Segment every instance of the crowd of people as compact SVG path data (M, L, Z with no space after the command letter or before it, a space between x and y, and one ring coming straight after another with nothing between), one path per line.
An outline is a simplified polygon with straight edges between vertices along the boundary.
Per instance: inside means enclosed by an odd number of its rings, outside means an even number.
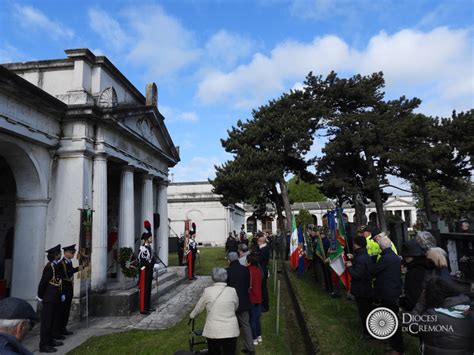
M206 320L202 335L207 339L209 355L234 354L236 351L237 338L241 334L243 346L242 353L255 354L255 347L263 342L260 319L262 312L269 312L269 298L267 280L269 276L270 248L269 242L266 236L260 232L250 241L246 238L242 240L238 240L231 236L236 242L226 242L227 260L230 265L226 268L213 268L212 273L213 285L205 289L189 317L193 319L206 308L207 314Z
M400 319L399 326L388 340L386 354L401 354L405 352L402 329L411 335L419 337L421 353L426 355L451 354L473 354L474 319L470 311L471 300L467 295L469 291L449 273L447 254L442 248L436 246L436 239L428 231L418 232L416 237L404 243L400 256L386 233L362 225L353 241L353 253L348 253L346 265L351 276L350 292L354 296L361 322L362 338L371 340L366 323L370 312L378 307L384 307L394 312Z

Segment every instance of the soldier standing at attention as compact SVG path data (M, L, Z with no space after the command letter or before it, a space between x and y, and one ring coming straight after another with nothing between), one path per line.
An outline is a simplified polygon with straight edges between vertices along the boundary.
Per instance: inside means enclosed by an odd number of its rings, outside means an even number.
M65 301L61 303L62 322L61 322L59 331L61 335L71 335L74 333L67 330L67 326L72 302L73 295L74 277L74 273L82 270L82 266L74 267L72 263L72 260L76 252L75 245L77 244L74 244L63 248L63 252L64 256L59 265L61 270L62 276L62 292L65 297Z
M143 233L141 238L144 242L140 249L138 256L141 268L145 267L144 278L144 289L139 291L144 293L143 301L143 305L139 311L143 314L149 314L155 310L151 308L151 296L153 275L154 267L156 260L155 253L152 248L151 245L153 238L151 231L151 225L149 221L145 219L144 223L144 227L148 231Z
M56 347L64 344L55 340L53 336L53 327L59 324L61 315L60 308L60 302L66 299L62 293L62 283L61 274L59 266L59 261L61 257L61 244L58 245L46 251L47 253L48 262L43 269L42 277L39 284L37 299L42 302L40 340L39 348L40 352L51 353L57 351Z

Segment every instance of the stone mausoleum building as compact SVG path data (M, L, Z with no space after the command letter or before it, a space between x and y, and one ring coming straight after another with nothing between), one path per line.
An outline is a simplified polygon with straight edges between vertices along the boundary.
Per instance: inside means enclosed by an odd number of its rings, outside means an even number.
M40 277L46 260L45 250L60 243L64 246L84 243L80 239L81 231L80 210L89 207L93 209L91 248L90 277L83 279L75 278L73 312L83 314L86 291L101 292L116 287L121 274L111 255L121 247L137 248L143 228L143 220L147 219L154 223L155 247L161 247L159 256L166 264L168 259L168 229L167 200L168 170L179 162L179 154L165 125L165 119L159 110L156 84L148 84L145 97L105 56L96 56L88 49L65 50L67 57L62 59L6 64L0 67L0 284L0 292L34 302Z
M195 223L197 228L197 236L196 240L199 244L206 245L224 245L229 232L233 233L234 230L238 234L242 225L245 224L245 211L242 205L237 205L223 206L220 200L220 196L213 193L211 184L207 181L199 182L182 182L169 184L168 191L168 207L170 223L170 234L173 236L178 236L184 233L184 221L187 219Z

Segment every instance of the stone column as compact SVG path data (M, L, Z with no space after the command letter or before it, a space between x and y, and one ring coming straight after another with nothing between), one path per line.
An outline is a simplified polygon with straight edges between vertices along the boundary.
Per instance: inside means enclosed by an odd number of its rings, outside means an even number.
M410 211L411 215L411 225L408 227L411 227L417 223L417 218L416 209L413 209Z
M142 178L142 197L141 202L142 200L141 213L141 220L140 222L143 229L143 221L148 220L152 225L152 230L154 242L153 243L153 247L156 248L156 244L155 241L156 237L154 233L156 227L153 223L153 176L148 174L144 174Z
M120 199L119 212L119 227L118 232L119 250L123 247L129 247L134 249L135 224L134 209L134 181L133 166L124 166L121 175ZM119 279L123 281L124 277L119 269Z
M93 210L95 211L93 217L92 242L92 250L91 261L92 265L91 286L93 291L102 292L106 291L107 275L107 158L103 155L98 155L94 157L93 174Z
M278 226L277 225L277 219L276 217L272 219L272 233L275 234L277 233Z
M56 245L45 245L46 223L47 210L49 201L48 199L33 199L31 200L19 200L16 204L16 211L14 233L14 249L12 271L12 275L11 296L21 298L28 301L32 304L36 304L37 289L46 260L46 255L45 250Z
M160 225L158 235L158 247L160 247L159 256L164 263L168 265L168 254L169 232L168 216L167 195L167 188L168 184L167 181L163 181L158 184L158 212L160 215Z

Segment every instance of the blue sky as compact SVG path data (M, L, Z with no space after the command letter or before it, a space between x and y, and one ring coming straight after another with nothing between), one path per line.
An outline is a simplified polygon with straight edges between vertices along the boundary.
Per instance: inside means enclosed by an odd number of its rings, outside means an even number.
M459 111L474 108L474 46L473 42L474 2L470 0L423 1L307 0L245 0L103 1L24 1L2 0L0 4L0 62L64 58L64 49L87 47L98 55L106 55L142 93L147 82L156 82L159 90L159 108L166 118L166 124L176 145L180 147L181 161L172 171L174 181L203 180L213 176L214 166L230 159L219 143L236 120L249 118L252 110L292 88L299 88L308 71L323 75L333 70L344 76L384 71L387 83L386 98L395 98L401 95L421 97L423 103L419 111L432 115L447 116L454 109ZM316 141L311 154L318 154L324 142Z

